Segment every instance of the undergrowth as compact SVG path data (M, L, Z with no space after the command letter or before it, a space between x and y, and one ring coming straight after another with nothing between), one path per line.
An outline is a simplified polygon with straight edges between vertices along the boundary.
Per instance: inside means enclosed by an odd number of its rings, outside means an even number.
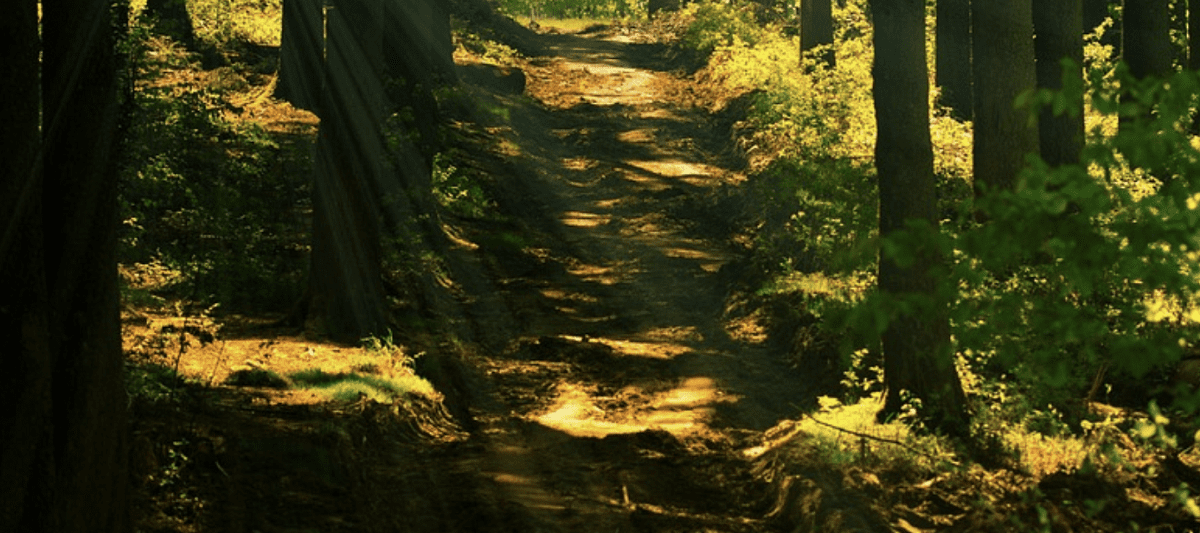
M1138 105L1156 109L1152 117L1118 135L1117 117L1131 108L1115 98L1134 84L1113 61L1098 32L1087 38L1088 85L1065 95L1037 93L1018 103L1064 106L1065 98L1086 98L1089 165L1051 170L1033 160L1018 192L975 202L971 188L972 125L949 116L931 92L931 129L942 231L937 245L952 259L943 278L943 298L951 303L959 372L972 402L975 423L970 446L924 440L928 436L888 434L903 444L885 462L929 477L959 471L948 461L920 463L918 457L966 458L1020 471L1030 514L1014 518L1013 525L1048 528L1038 481L1054 475L1097 475L1106 480L1132 481L1131 468L1183 450L1192 430L1189 400L1160 409L1149 400L1168 401L1164 385L1172 364L1196 343L1196 231L1191 230L1199 196L1184 188L1194 174L1195 143L1181 126L1189 116L1192 75L1178 75L1163 85L1151 80L1134 92ZM784 318L815 317L842 352L842 394L822 411L850 429L891 432L867 419L883 382L877 323L869 300L879 246L873 153L875 121L871 93L871 33L864 0L835 4L835 67L817 61L821 50L803 58L783 26L756 24L745 4L704 1L684 11L691 20L682 43L710 57L702 77L748 102L745 121L737 125L741 147L750 159L752 175L737 191L754 208L751 253L764 282L753 289L762 300L781 299L798 306ZM805 421L805 431L819 437L807 443L809 453L832 465L859 464L873 456L862 438ZM1195 508L1187 487L1167 478L1154 478L1155 490L1179 494L1173 512ZM1100 498L1071 511L1092 518L1108 500ZM1099 413L1096 401L1120 403L1130 410ZM921 405L915 402L906 425L919 427ZM978 209L989 213L992 222L978 225L970 215ZM1188 436L1172 445L1172 435Z
M127 46L134 86L127 146L122 162L119 194L122 222L120 261L132 271L167 270L155 291L187 298L204 307L219 302L227 311L281 309L291 304L303 279L303 215L309 203L306 176L297 170L308 166L303 135L269 132L262 123L239 118L248 102L262 89L256 65L233 64L210 70L198 69L199 56L171 39L151 33L136 11L131 15L132 33ZM258 19L266 12L243 3L197 2L192 7L198 35L221 46L233 46L231 39L266 39L250 31L272 23ZM204 15L210 7L225 10L211 18ZM217 31L204 24L219 24L233 29Z

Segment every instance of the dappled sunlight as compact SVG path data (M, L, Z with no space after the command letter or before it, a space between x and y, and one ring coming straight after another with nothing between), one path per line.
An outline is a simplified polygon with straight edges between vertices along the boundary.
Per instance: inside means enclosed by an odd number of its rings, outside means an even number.
M673 343L660 340L643 341L631 340L623 340L607 338L597 338L595 341L611 347L626 356L656 359L671 359L693 351L693 348L685 344Z
M627 263L608 265L601 265L577 263L567 268L568 273L584 281L593 282L605 285L611 285L623 282L627 279L629 275L636 273L636 269L632 266L634 263Z
M705 430L707 424L715 414L717 404L736 402L736 398L726 394L717 387L716 381L707 377L685 378L669 390L653 393L629 386L613 397L596 397L588 387L568 383L560 384L557 397L544 414L533 417L536 422L573 436L598 438L610 435L636 433L652 429L666 431L681 437ZM604 409L605 404L625 405L630 397L638 397L642 406L632 409Z
M526 505L539 510L559 512L566 510L561 498L549 493L543 488L535 470L535 458L529 449L512 445L496 444L493 448L491 456L491 467L482 473L504 487L505 491Z
M607 224L611 221L611 216L573 211L568 211L563 214L562 222L567 226L583 228L591 228Z
M657 128L640 128L622 132L617 135L617 140L624 143L653 143L656 139Z
M634 167L661 177L688 178L712 176L722 174L721 170L704 163L671 158L656 160L629 160L625 162Z

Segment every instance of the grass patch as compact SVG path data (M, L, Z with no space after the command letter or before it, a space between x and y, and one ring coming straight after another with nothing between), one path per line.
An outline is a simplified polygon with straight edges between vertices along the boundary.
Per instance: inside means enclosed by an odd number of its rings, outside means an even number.
M311 368L292 373L288 376L295 387L315 390L337 401L352 401L364 396L380 403L389 403L396 399L412 394L417 394L429 397L437 395L431 384L416 375L388 376L358 372L330 373L318 368Z

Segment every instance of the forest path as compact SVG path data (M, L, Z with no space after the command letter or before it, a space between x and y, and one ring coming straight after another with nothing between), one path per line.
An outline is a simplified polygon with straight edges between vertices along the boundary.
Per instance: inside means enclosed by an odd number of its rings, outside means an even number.
M487 451L470 463L494 483L483 483L487 500L513 503L521 522L552 531L769 530L757 497L741 449L760 443L761 431L794 414L806 400L799 373L762 347L762 335L732 335L722 319L729 276L721 270L738 252L726 236L709 233L699 198L717 186L742 181L727 133L697 101L691 80L672 70L659 45L639 43L622 28L583 34L543 34L548 54L531 60L526 70L528 98L496 96L495 103L507 107L508 126L492 130L509 173L499 178L499 207L518 222L478 228L471 240L478 243L492 280L471 299L479 340L496 351L469 362L487 378L470 386L472 409Z

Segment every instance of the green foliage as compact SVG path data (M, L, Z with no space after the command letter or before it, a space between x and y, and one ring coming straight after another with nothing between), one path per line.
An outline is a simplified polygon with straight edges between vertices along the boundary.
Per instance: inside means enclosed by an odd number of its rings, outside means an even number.
M688 46L704 52L712 52L705 75L715 79L748 102L747 117L741 126L753 134L744 144L756 167L745 192L761 210L755 243L756 260L771 274L787 278L792 272L817 272L842 273L871 268L875 254L872 240L876 231L876 202L862 200L876 196L871 160L875 130L873 104L870 94L871 66L869 32L862 2L850 2L836 8L838 42L835 47L836 67L830 68L818 60L822 50L801 57L797 38L783 35L778 27L760 28L748 7L706 2L688 8L694 20L684 32L683 41Z
M323 394L339 401L355 401L362 395L381 403L389 403L408 394L433 395L433 389L428 383L414 375L400 376L395 377L356 372L344 373L328 373L316 368L303 370L290 374L289 377L295 386L317 390Z
M153 38L144 32L133 32L139 40L126 45L135 59L136 84L119 186L122 225L120 259L123 263L159 262L184 274L176 288L203 304L221 303L227 309L283 308L291 303L303 276L297 260L306 250L296 239L299 217L309 203L304 174L284 172L287 164L302 166L308 154L292 144L282 144L257 125L231 121L230 114L240 111L229 103L231 94L246 87L248 82L236 70L227 67L209 71L203 86L164 83L175 69L189 69L194 59L170 43Z
M1128 121L1114 136L1092 131L1081 164L1052 168L1033 156L1015 191L993 191L975 204L989 222L950 229L937 242L951 259L941 291L950 308L959 351L990 355L980 368L1006 369L1032 405L1049 405L1069 422L1080 415L1079 406L1100 372L1110 367L1115 378L1140 379L1179 360L1183 349L1196 343L1198 250L1200 189L1200 154L1187 133L1192 97L1200 88L1200 77L1185 71L1166 80L1134 81L1122 66L1113 71L1120 89L1107 79L1104 72L1093 71L1086 89L1097 114L1124 117ZM1075 82L1060 93L1038 92L1027 100L1060 112L1081 105L1085 88ZM900 237L887 245L899 250L916 246Z
M493 202L484 190L480 182L468 172L462 171L453 164L451 154L443 152L435 155L432 176L433 193L440 205L455 215L472 218L484 218L492 209Z
M647 0L498 0L501 11L511 16L527 16L532 18L549 17L559 18L574 17L605 18L645 18Z
M755 46L767 33L758 25L748 3L726 3L706 1L689 5L685 10L695 18L688 26L680 39L686 47L708 55L720 47L739 45Z
M269 46L279 46L279 29L282 18L282 0L188 0L188 8L198 37L218 47L223 47L233 42L251 43Z
M186 384L186 379L177 373L175 369L165 365L153 363L138 363L126 362L125 381L126 392L131 402L145 402L149 404L155 404L169 401L175 396L176 392Z

